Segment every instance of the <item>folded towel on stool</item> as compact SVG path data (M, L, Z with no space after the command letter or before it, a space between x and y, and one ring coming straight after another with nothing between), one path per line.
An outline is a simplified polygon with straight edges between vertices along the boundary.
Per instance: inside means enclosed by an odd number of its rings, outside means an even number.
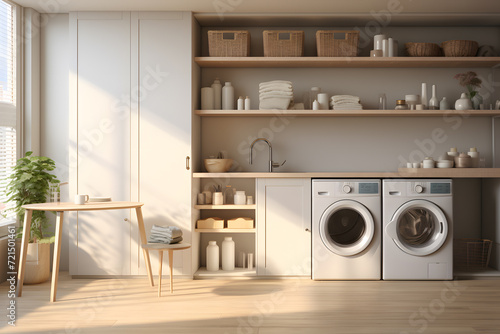
M175 226L165 226L153 225L152 230L151 228L151 233L148 239L148 242L153 243L162 243L169 244L176 243L182 241L182 230Z

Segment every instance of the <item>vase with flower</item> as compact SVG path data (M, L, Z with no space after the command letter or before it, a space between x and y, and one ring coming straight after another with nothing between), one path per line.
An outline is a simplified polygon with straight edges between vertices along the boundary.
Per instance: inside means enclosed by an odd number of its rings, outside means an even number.
M481 88L482 79L478 78L477 73L471 71L464 73L459 73L453 77L458 80L460 85L467 88L467 94L466 92L467 97L471 100L473 108L477 110L483 102L483 98L479 93L477 89Z

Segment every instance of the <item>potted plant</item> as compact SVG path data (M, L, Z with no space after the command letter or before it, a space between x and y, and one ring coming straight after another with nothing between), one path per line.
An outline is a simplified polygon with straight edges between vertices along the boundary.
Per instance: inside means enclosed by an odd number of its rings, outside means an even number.
M47 194L51 183L59 183L56 177L48 172L55 170L55 163L52 159L41 156L33 156L30 150L24 157L18 160L9 181L6 190L9 202L16 203L12 209L17 215L20 221L24 221L25 210L21 207L26 204L41 203L45 203ZM48 236L46 232L48 225L48 221L44 211L33 211L31 223L31 230L28 247L26 268L24 282L26 284L34 284L46 281L50 275L50 243L54 242L54 236ZM22 237L22 228L19 229L18 238ZM17 254L20 255L18 250Z

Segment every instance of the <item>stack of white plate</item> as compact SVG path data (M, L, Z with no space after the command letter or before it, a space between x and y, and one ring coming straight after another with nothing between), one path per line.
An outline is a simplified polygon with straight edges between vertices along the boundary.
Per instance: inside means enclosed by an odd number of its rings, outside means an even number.
M89 200L89 202L108 202L112 201L111 197L90 197Z

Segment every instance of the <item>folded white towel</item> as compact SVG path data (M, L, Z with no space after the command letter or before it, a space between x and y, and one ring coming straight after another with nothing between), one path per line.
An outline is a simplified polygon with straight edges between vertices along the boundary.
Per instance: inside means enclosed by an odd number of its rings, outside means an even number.
M151 232L147 242L164 243L168 244L171 243L178 238L182 238L182 230L175 226L166 226L152 225Z
M361 104L356 104L358 105L348 105L336 106L338 105L333 106L333 110L362 110L363 108Z
M264 86L271 85L287 85L291 86L292 84L292 82L291 81L277 80L272 80L274 81L263 82L259 84L259 88Z
M268 92L270 93L265 93L259 94L259 99L263 99L271 97L276 97L289 98L293 98L293 93L274 92Z
M331 97L331 101L336 102L342 101L359 102L360 100L360 98L356 96L346 95L335 95Z
M284 89L273 87L268 87L270 88L259 89L259 93L277 92L283 92L288 93L293 92L293 88L282 88Z
M261 110L277 109L280 110L287 110L290 104L291 100L291 98L281 97L276 97L274 98L268 98L261 100L260 99L259 108Z

